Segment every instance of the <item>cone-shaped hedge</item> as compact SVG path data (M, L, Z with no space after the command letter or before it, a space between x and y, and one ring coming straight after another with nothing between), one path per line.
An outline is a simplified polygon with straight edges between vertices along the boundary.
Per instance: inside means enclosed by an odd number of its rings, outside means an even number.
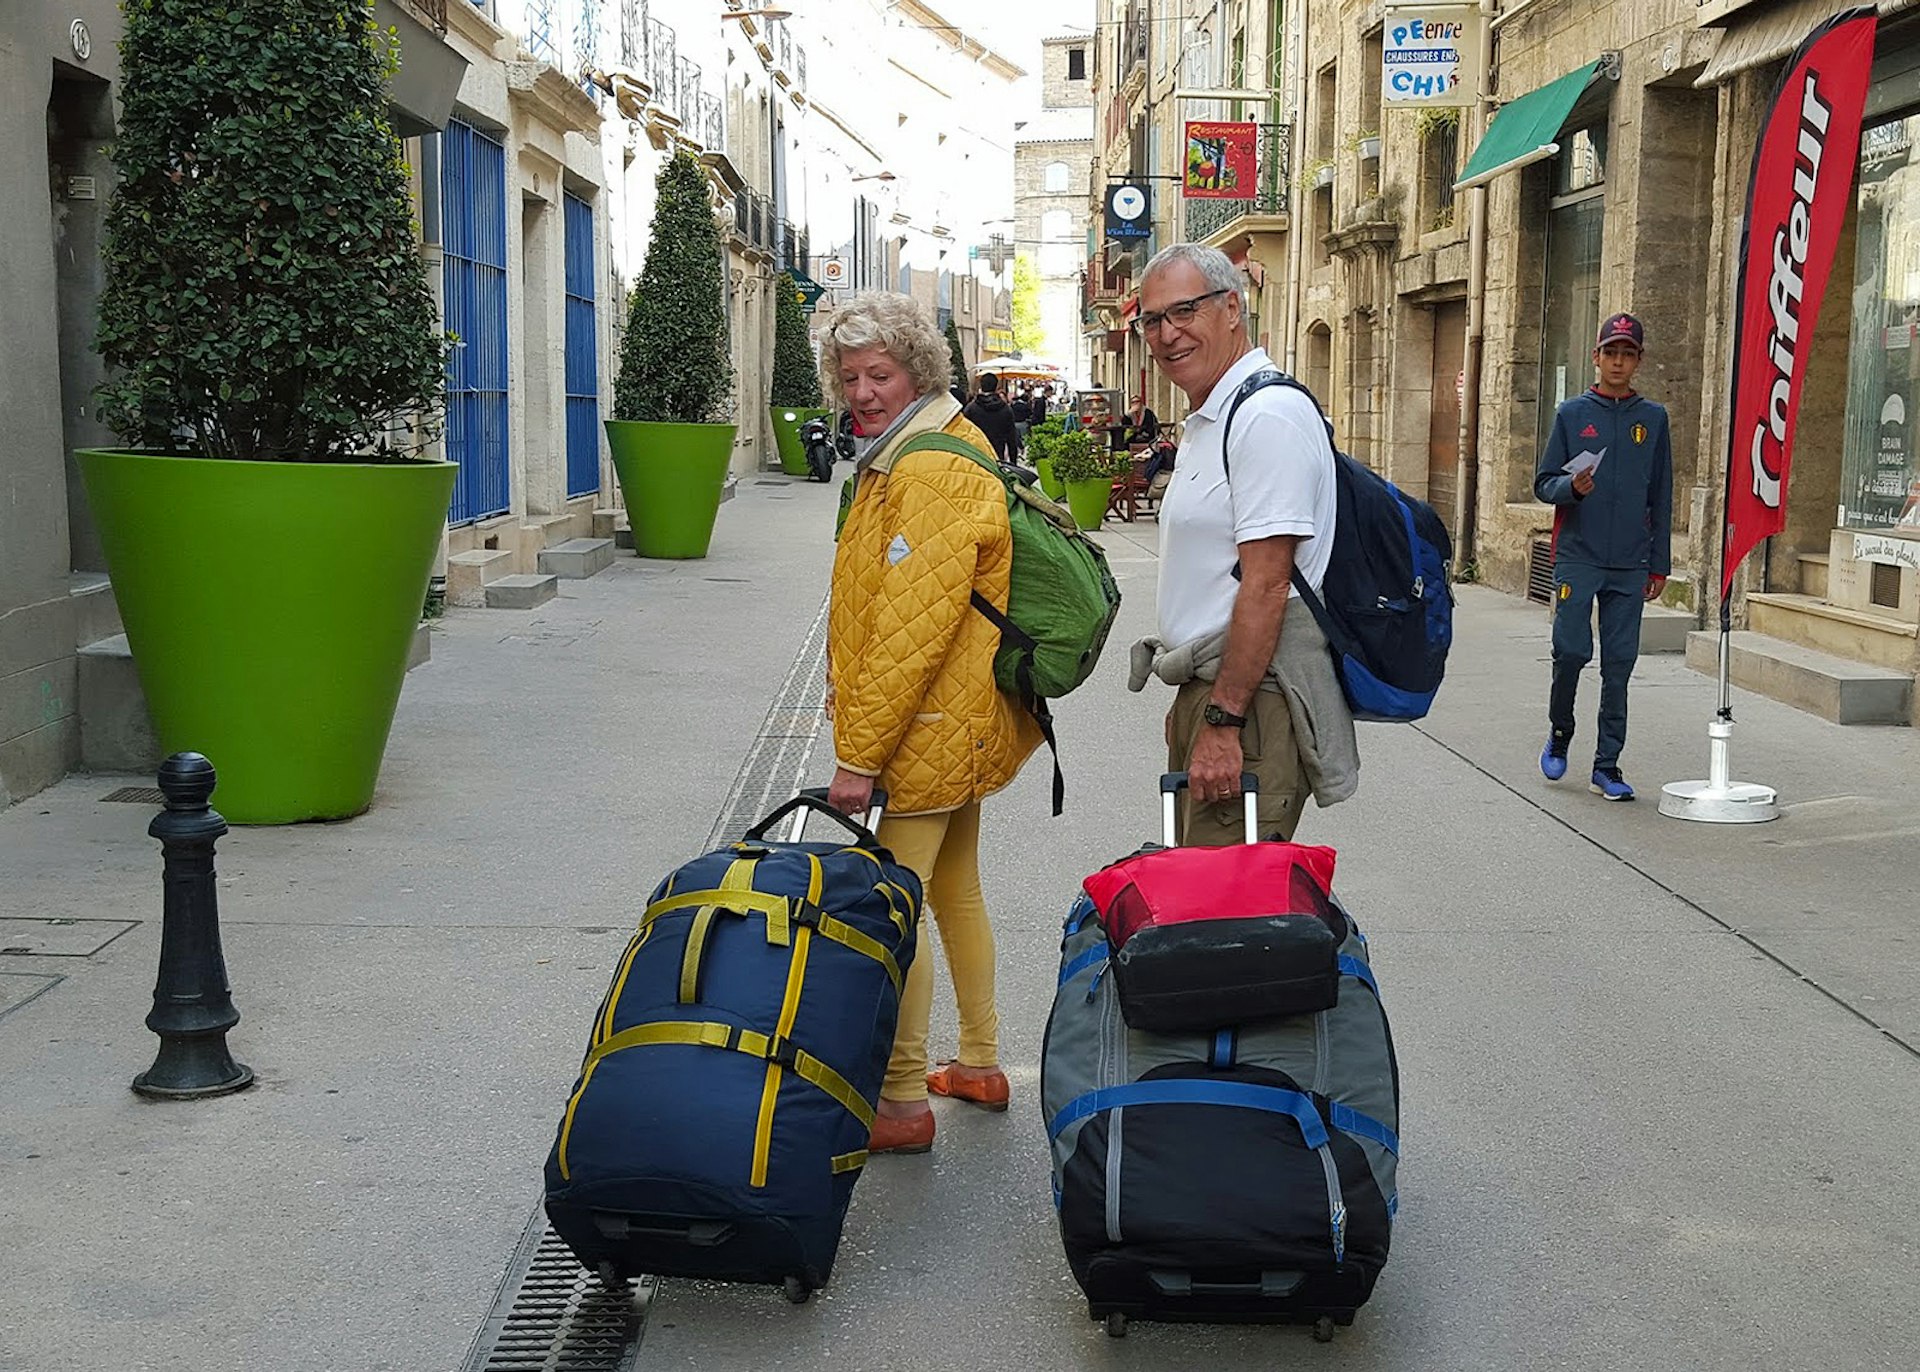
M955 322L950 318L945 329L945 335L950 351L951 366L953 373L953 383L971 394L970 376L963 348Z
M631 297L614 396L615 420L674 423L711 423L725 413L732 379L723 288L723 249L708 197L706 176L692 156L683 151L671 158L660 171L650 242L641 278Z
M415 415L432 415L443 396L445 345L417 243L406 168L386 111L384 86L399 58L360 0L124 0L121 113L113 157L120 178L107 218L96 346L112 372L97 394L99 417L131 445L229 458L363 461L400 426L399 447L410 446Z
M817 367L809 340L807 320L798 296L798 288L792 277L783 273L776 288L774 353L769 402L773 407L820 408L823 402Z

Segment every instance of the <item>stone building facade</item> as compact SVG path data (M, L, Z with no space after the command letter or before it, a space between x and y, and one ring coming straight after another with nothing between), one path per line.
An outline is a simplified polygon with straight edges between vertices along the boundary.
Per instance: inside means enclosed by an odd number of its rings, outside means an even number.
M1015 139L1014 172L1015 204L1014 245L1018 254L1030 257L1039 275L1042 342L1023 350L1065 367L1076 380L1088 379L1087 344L1082 334L1081 303L1087 249L1088 185L1094 162L1091 72L1093 35L1075 34L1047 39L1042 46L1043 109L1018 129Z

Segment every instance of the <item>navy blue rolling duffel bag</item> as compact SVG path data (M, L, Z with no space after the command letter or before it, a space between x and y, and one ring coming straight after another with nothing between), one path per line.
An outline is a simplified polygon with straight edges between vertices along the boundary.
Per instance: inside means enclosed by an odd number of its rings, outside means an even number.
M880 846L869 829L833 811L815 792L785 804L736 843L682 865L655 890L596 1016L586 1054L546 1166L546 1208L554 1228L585 1265L613 1282L645 1274L782 1284L796 1303L828 1281L895 1033L900 991L914 952L922 897L921 881ZM769 838L783 819L823 811L852 831L851 843Z

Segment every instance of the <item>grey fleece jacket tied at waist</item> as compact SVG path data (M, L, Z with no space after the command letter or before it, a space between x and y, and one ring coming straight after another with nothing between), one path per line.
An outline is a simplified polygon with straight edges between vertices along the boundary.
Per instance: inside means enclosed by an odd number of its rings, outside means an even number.
M1352 797L1357 788L1360 761L1353 718L1335 675L1326 639L1312 616L1297 606L1283 618L1281 637L1261 689L1280 691L1289 707L1304 771L1317 804L1323 808ZM1170 648L1155 636L1137 641L1131 649L1129 691L1141 692L1151 676L1177 687L1195 679L1215 681L1225 656L1225 631Z

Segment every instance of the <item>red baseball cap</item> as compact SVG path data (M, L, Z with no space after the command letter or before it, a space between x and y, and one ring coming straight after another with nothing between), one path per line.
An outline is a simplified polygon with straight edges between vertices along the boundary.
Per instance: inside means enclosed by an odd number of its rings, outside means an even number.
M1620 341L1630 342L1638 350L1644 350L1644 331L1641 322L1630 313L1621 312L1608 317L1601 326L1595 348L1603 348L1610 343Z

